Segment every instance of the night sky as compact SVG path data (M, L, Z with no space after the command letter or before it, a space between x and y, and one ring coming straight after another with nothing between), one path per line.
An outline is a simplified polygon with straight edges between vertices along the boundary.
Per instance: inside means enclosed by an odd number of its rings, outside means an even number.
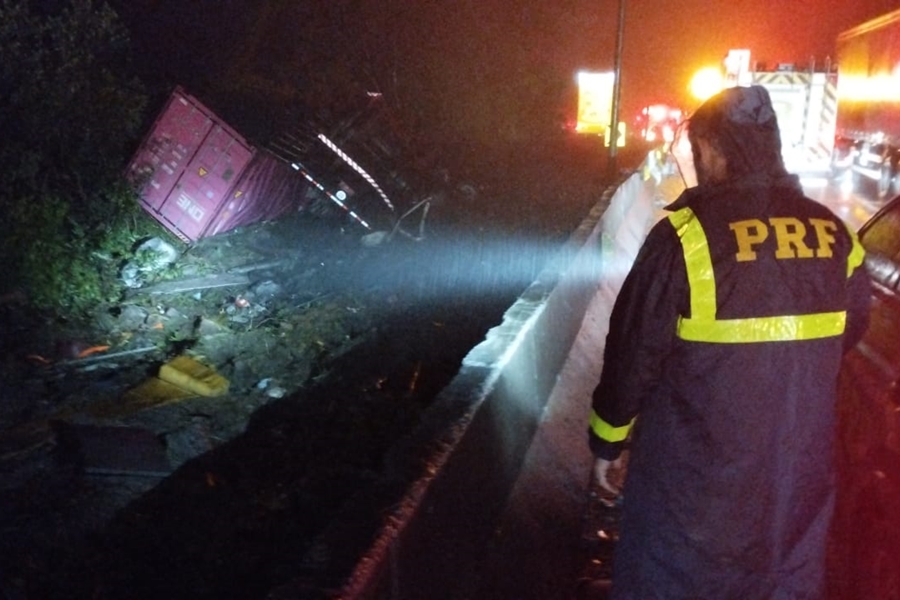
M206 89L258 86L260 79L272 82L266 96L288 108L291 93L300 90L324 105L343 93L350 81L362 88L382 91L400 107L424 106L416 115L418 126L476 136L522 137L525 131L553 126L575 115L575 74L579 69L610 70L614 67L618 0L292 0L199 0L187 3L176 0L128 0L117 7L132 31L140 56L153 72L205 94ZM813 59L820 65L833 56L836 35L862 22L900 7L896 0L834 1L791 0L779 2L736 0L680 0L670 1L626 0L622 92L623 119L648 103L669 101L691 111L696 103L686 92L692 74L701 67L718 65L730 48L750 48L753 62L808 64Z

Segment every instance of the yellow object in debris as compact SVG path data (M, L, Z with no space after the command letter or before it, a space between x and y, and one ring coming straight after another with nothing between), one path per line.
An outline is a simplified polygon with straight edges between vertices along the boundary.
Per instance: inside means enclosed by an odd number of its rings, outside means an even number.
M180 356L161 366L159 372L159 379L201 396L210 397L223 395L227 393L229 386L229 381L209 367L187 356Z
M116 401L101 403L92 407L89 412L95 416L102 417L127 416L148 409L180 401L197 396L195 392L189 391L153 376L139 385L125 392L121 399Z
M222 396L228 391L229 381L210 368L189 357L182 356L174 359L160 368L158 377L153 377L125 392L121 399L92 406L89 413L101 417L126 416L145 410L199 396Z

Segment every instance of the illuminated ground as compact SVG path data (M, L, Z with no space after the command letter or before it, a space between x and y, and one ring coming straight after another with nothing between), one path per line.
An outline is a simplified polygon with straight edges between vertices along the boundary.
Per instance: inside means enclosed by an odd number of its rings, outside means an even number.
M376 247L363 247L356 231L302 215L202 241L183 256L184 278L216 272L246 273L252 285L161 295L138 293L99 321L95 330L32 329L24 317L9 324L21 334L5 347L3 429L0 439L0 565L0 588L10 596L61 598L260 598L281 583L308 581L310 599L340 580L407 482L409 458L391 455L396 442L412 428L432 397L453 377L464 354L479 341L540 269L549 252L565 239L599 197L606 182L595 151L579 154L508 156L475 170L478 194L469 200L433 208L423 242L399 238ZM122 401L124 392L153 376L160 363L180 352L205 360L231 381L226 397L190 399L141 410ZM116 359L43 365L24 360L29 353L60 360L72 344L113 346L103 352L158 348ZM120 426L135 436L122 442ZM250 308L235 302L246 295ZM24 315L11 308L4 317ZM167 464L175 471L163 480Z

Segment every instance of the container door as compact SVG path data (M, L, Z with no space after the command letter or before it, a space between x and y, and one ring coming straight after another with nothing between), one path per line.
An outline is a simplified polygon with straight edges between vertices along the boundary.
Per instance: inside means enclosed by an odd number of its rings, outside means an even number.
M177 230L181 237L193 240L199 239L221 206L229 197L229 191L254 154L253 150L217 123L210 129L209 133L183 171L172 192L158 210L161 216Z

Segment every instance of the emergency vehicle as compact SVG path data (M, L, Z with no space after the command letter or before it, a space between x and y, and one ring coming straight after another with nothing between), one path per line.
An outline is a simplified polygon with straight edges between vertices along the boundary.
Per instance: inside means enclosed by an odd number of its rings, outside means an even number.
M820 67L814 64L799 67L792 63L780 63L771 68L751 64L750 50L730 50L724 61L726 85L759 85L767 88L777 115L781 135L783 159L788 170L795 173L825 173L829 171L835 133L837 106L837 73L828 60Z
M653 143L670 143L674 140L675 132L684 117L683 111L676 107L661 102L643 107L635 120L635 129L643 140Z
M753 73L753 83L765 87L769 93L778 118L782 144L782 152L786 167L792 172L827 172L834 142L837 106L836 82L837 74L826 64L823 69L817 70L815 66L801 70L789 65L779 65L773 70L757 71Z
M897 100L900 96L900 8L843 32L837 37L838 79L838 101L836 134L832 165L834 175L844 178L858 190L863 186L873 188L878 199L887 199L900 193L900 105Z

